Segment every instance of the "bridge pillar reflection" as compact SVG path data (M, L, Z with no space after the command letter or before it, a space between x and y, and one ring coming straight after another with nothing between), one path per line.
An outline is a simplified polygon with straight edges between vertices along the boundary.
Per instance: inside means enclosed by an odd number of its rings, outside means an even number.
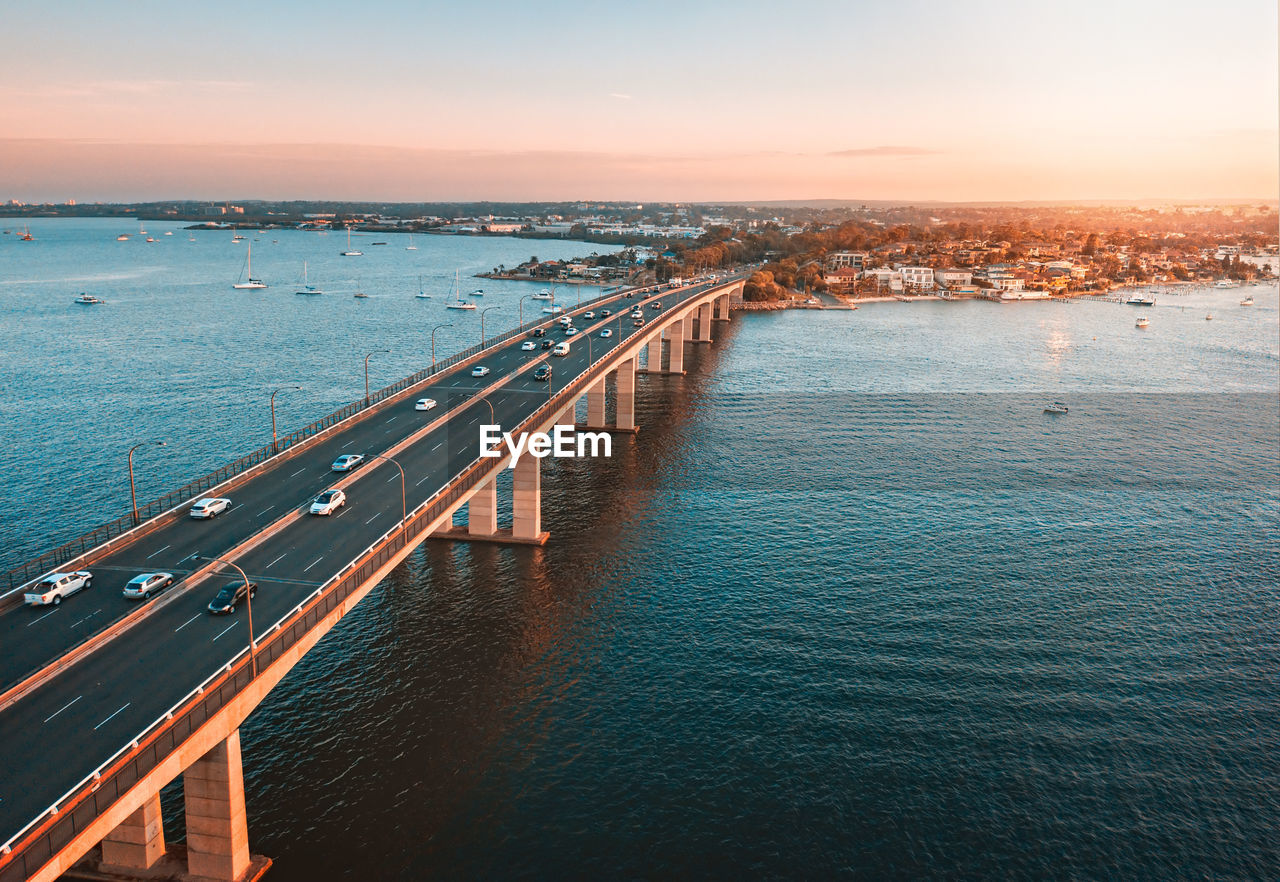
M698 307L697 314L697 334L693 341L696 343L708 343L712 342L710 331L713 303L709 302Z
M163 831L160 796L158 792L102 840L102 871L119 873L131 870L149 870L165 855L166 849Z
M518 460L513 475L513 507L512 536L515 540L540 544L546 541L549 534L542 531L540 517L541 501L540 470L541 458L525 455Z
M239 733L238 729L184 771L183 781L187 835L188 871L191 877L228 882L241 878L250 865Z
M491 536L497 533L497 493L495 476L486 481L468 502L467 523L467 533L476 536Z

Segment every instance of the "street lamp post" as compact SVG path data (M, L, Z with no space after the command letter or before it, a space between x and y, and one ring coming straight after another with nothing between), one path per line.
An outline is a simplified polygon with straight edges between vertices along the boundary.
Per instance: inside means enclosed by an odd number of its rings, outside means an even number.
M519 318L519 323L522 331L524 326L523 319L523 315L522 310L523 300L531 296L533 296L530 293L521 297L518 302Z
M158 441L152 441L142 442L133 446L128 453L128 470L131 494L132 523L136 527L139 522L139 518L136 500L136 491L132 461L134 453L139 447L150 445L159 446L166 446L166 442L162 440Z
M402 494L402 548L404 540L407 538L405 531L407 530L406 479L404 469L397 460L389 456L377 454L367 454L368 459L375 459L387 461L396 466L400 473Z
M452 323L443 323L432 328L431 335L431 348L432 366L434 369L435 363L435 334L437 330L447 327L452 327Z
M273 439L272 449L273 455L278 453L276 420L274 406L275 397L279 391L285 391L282 389L277 389L272 392L270 399L270 403L272 430L272 441ZM302 386L295 386L293 387L287 387L295 390L300 390Z
M245 586L245 592L249 629L249 646L252 676L256 678L257 674L256 655L256 646L254 638L252 607L252 593L249 580L243 569L231 561L210 556L195 554L191 558L196 561L204 561L221 564L233 567L239 574Z
M483 348L485 336L484 333L484 317L486 312L501 309L498 305L493 307L489 307L481 310L480 319L481 341L481 348Z
M368 366L369 359L373 354L382 353L390 353L391 350L376 350L367 354L364 358L365 390L365 406L368 407L370 395L369 394Z

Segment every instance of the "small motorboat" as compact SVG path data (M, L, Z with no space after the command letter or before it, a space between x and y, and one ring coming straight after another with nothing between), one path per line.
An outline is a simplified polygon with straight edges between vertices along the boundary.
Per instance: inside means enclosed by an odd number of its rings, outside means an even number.
M1125 305L1151 306L1155 305L1155 299L1148 294L1134 294L1125 301Z
M1210 313L1211 314L1206 314L1206 318L1205 316L1206 321L1210 321L1214 318L1212 314Z
M82 293L72 301L79 305L99 305L105 303L105 301L97 297L83 293Z
M128 234L121 234L116 237L116 241L128 241L130 237Z
M484 296L484 291L481 289L477 289L472 292L470 296L474 297L479 296Z
M1068 406L1064 403L1060 401L1055 401L1048 404L1044 407L1044 412L1051 414L1067 414L1069 410Z
M1248 296L1240 301L1240 305L1245 307L1254 305L1254 299L1252 296Z
M1140 328L1144 328L1148 327L1150 323L1148 318L1144 317L1138 317L1135 322L1135 327Z
M539 300L552 300L555 298L549 289L543 289L537 293L530 295L530 299Z
M353 297L357 299L367 299L370 295L361 291L358 291L354 293Z

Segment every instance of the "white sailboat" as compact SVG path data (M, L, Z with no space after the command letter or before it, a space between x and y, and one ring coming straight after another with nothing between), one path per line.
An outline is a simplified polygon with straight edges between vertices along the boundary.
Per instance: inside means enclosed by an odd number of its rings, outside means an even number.
M351 244L351 229L348 225L346 229L347 233L347 250L340 252L341 256L362 256L364 253L358 250L353 250Z
M245 267L242 269L241 280L233 284L233 289L264 289L269 286L261 280L252 277L251 258L251 242L246 257Z
M447 304L445 308L463 310L476 310L476 305L461 298L459 286L460 282L459 277L459 271L455 271L455 284L454 289L455 299Z
M417 299L431 299L432 295L425 293L422 284L422 278L420 274L418 278L419 284L419 290L415 297Z
M308 285L307 264L304 260L303 287L294 294L311 296L318 295L325 293L320 289L309 284Z
M413 244L412 233L409 233L409 243L404 250L417 250L417 247Z
M359 279L357 279L356 290L353 297L357 299L367 299L370 295L362 291Z

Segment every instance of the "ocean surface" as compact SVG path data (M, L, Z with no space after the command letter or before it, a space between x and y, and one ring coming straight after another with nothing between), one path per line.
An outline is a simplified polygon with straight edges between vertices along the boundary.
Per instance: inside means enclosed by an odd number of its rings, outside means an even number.
M426 543L308 655L242 728L251 847L276 859L271 879L572 878L1280 878L1280 305L1274 286L1161 295L1153 308L1102 303L883 303L850 310L733 315L710 346L689 347L686 376L639 379L636 437L618 439L612 460L543 461L545 549ZM430 323L451 320L440 302L414 300L420 270L445 294L454 275L528 258L578 255L600 247L569 242L423 237L364 249L366 299L293 297L291 283L260 293L230 291L241 258L228 233L115 243L118 221L51 221L31 227L36 243L0 242L0 339L5 341L0 525L9 562L128 504L123 453L135 439L166 438L170 445L135 458L140 482L157 492L261 443L271 384L304 387L276 399L282 428L297 426L363 393L363 353L384 383L421 367ZM254 246L254 274L277 280L307 255L325 283L357 258L337 258L346 237L274 232ZM507 327L523 285L481 282ZM165 794L168 835L182 836L179 787ZM110 301L98 309L70 305L80 289ZM471 328L457 328L438 355L469 344ZM1070 404L1067 416L1042 413L1051 398Z

